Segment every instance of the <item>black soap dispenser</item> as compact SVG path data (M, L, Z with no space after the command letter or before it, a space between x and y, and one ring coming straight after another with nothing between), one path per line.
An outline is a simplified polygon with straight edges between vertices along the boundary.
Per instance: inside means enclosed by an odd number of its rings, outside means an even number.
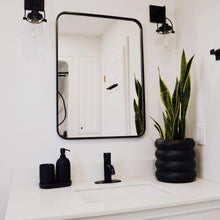
M70 162L68 158L66 158L65 151L70 151L70 150L63 148L61 148L60 151L61 154L59 159L57 160L56 165L56 182L62 185L63 186L69 186L71 185L70 172Z

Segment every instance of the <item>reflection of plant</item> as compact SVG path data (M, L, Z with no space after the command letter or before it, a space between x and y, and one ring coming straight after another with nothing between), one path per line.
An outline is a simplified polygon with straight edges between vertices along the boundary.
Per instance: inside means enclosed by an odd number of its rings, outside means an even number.
M136 131L139 136L143 130L143 110L142 106L143 108L142 101L142 87L140 83L136 78L135 76L135 88L138 99L138 103L137 104L135 98L133 104L135 115L135 121Z
M164 129L164 133L161 128L161 127L157 121L151 118L154 122L154 126L158 131L161 138L165 140L181 139L185 139L186 121L185 119L191 91L190 72L191 65L194 57L193 55L187 64L184 49L182 53L181 63L180 76L180 80L176 79L176 83L172 98L169 91L166 85L161 78L160 73L159 74L160 96L162 101L165 108L165 114L163 111Z

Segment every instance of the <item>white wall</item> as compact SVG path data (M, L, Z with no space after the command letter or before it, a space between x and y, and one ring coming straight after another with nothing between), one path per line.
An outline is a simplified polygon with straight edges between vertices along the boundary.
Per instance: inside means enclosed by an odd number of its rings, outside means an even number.
M4 9L0 15L1 34L0 39L1 58L0 65L1 69L0 92L1 107L0 122L0 146L1 150L0 163L0 220L4 216L11 180L11 172L13 168L20 166L37 166L41 163L55 162L59 155L59 147L65 147L71 149L70 157L73 166L77 162L80 166L75 166L74 171L77 175L72 180L76 181L85 180L89 178L98 179L102 178L102 152L112 151L112 161L122 165L123 172L116 167L116 173L124 174L124 177L139 175L146 175L153 174L153 167L146 163L138 169L134 168L137 162L154 159L154 140L157 136L148 115L158 116L161 114L158 90L158 82L157 65L165 68L167 52L162 51L158 57L158 47L155 42L155 35L156 24L149 24L148 5L149 1L141 0L98 0L46 1L46 11L48 22L36 26L22 20L24 4L24 0L11 1L1 0L1 5ZM144 31L144 45L146 96L146 112L147 126L145 135L141 138L129 139L80 140L66 141L60 138L56 132L56 74L55 51L55 21L57 14L63 11L71 11L114 15L137 18L142 24ZM165 1L150 1L156 4L167 5L167 12L173 16L173 0ZM170 64L167 68L167 79L173 72L171 66L176 58L173 52L169 52Z
M207 146L202 146L197 148L199 154L198 163L200 160L200 172L201 176L207 179L220 182L220 174L219 170L220 166L220 149L219 145L220 141L220 137L219 133L220 129L220 98L219 100L220 89L219 85L220 79L220 62L215 60L215 57L209 54L210 49L219 49L220 45L219 38L220 40L219 18L220 4L218 0L212 0L208 1L202 0L193 0L195 1L186 0L184 1L176 1L176 20L177 28L176 32L178 49L178 54L183 47L187 51L188 57L195 53L195 59L193 64L191 76L192 78L192 95L188 113L191 135L195 130L195 124L206 124L206 138Z

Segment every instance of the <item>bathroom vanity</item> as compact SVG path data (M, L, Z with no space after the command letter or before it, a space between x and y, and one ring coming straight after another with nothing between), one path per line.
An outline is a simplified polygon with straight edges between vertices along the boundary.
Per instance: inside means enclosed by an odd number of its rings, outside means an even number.
M92 219L112 220L117 219L146 219L181 220L187 217L191 219L217 219L220 214L220 184L215 183L200 179L198 179L194 182L185 184L171 184L159 182L153 178L147 179L141 179L125 180L120 183L112 184L99 185L92 183L88 183L74 184L70 187L55 189L51 189L47 190L39 188L38 184L24 185L12 185L5 220L16 220L20 219L27 220L53 220Z

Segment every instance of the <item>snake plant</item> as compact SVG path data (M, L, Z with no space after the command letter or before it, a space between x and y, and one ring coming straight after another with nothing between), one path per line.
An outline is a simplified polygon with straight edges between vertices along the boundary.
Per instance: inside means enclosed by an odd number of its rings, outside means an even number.
M190 73L191 65L194 57L193 55L187 63L186 59L185 52L183 49L181 60L180 79L177 78L173 94L171 95L165 83L161 78L160 72L158 67L159 75L160 97L165 108L165 112L163 112L164 130L163 132L160 125L156 120L151 117L154 122L155 127L159 133L160 137L165 140L185 139L186 129L186 114L189 102L190 97L191 87Z
M133 104L135 115L135 125L137 134L140 135L143 130L143 113L142 96L142 87L140 83L136 78L135 76L135 88L136 94L138 98L138 104L134 98Z

